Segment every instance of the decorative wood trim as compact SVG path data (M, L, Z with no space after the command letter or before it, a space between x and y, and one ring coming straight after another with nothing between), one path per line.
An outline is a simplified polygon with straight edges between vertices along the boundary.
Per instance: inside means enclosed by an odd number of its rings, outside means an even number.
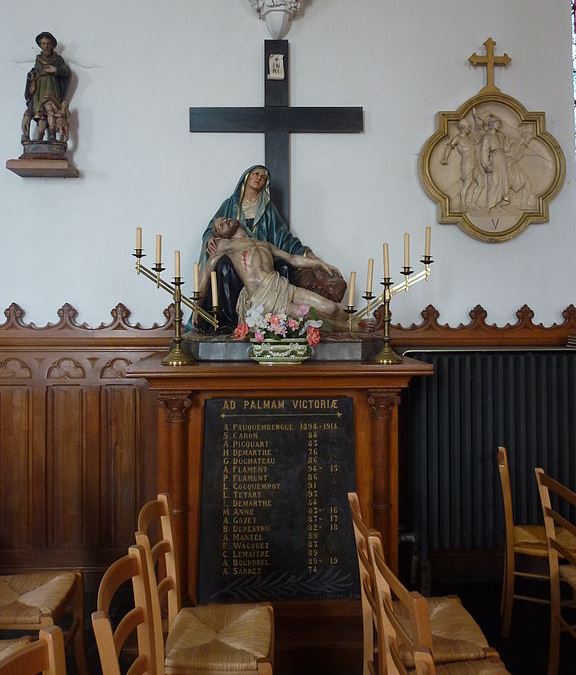
M7 322L0 323L0 347L15 347L21 348L33 343L34 347L56 345L63 347L78 343L79 339L88 340L93 347L116 344L128 347L136 345L147 348L154 347L161 348L167 346L167 338L174 329L174 304L169 305L163 312L166 321L162 324L155 324L145 329L140 323L130 324L131 311L123 304L119 303L111 311L112 323L102 323L94 328L85 323L77 323L78 310L66 302L57 312L59 320L56 324L49 323L44 326L24 322L25 312L17 303L13 303L3 312Z
M523 305L515 314L518 322L501 326L487 323L487 311L480 305L476 305L469 313L471 322L453 327L439 322L440 311L430 304L421 313L422 323L405 326L394 324L391 328L392 343L397 347L472 347L496 346L559 347L565 346L569 334L576 333L576 306L572 304L562 311L564 322L547 326L533 322L534 312L528 305ZM72 305L65 303L57 312L60 321L40 326L24 322L25 312L17 303L12 303L4 312L7 321L0 324L0 348L55 347L66 347L85 340L93 347L114 346L153 348L166 348L174 327L174 306L170 305L163 312L166 322L146 328L139 323L130 324L131 311L121 302L111 310L112 322L108 324L102 323L95 328L77 322L78 312ZM131 364L129 359L110 361L101 376L109 378L122 377L126 367ZM21 378L24 374L15 372L16 362L0 361L0 368L13 372L12 377ZM377 332L382 329L382 306L375 311Z
M476 305L469 313L471 320L468 325L460 324L455 327L439 323L440 312L432 305L428 305L421 313L423 320L421 324L404 327L399 324L391 326L391 340L394 347L412 348L479 347L562 347L566 345L569 334L576 333L576 307L572 304L562 311L563 323L548 326L533 323L534 311L525 304L516 313L517 323L500 326L486 322L487 312L481 305ZM381 307L376 311L377 331L382 328L383 311Z

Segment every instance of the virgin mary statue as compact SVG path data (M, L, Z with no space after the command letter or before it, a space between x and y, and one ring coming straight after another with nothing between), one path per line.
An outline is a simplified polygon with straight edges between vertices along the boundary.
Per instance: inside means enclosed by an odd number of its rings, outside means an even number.
M209 256L215 252L212 226L215 220L222 218L232 218L240 222L250 237L269 242L288 253L312 257L316 257L310 248L302 244L299 238L292 234L270 196L270 177L268 169L261 165L255 165L245 170L241 176L233 193L221 205L204 231L199 263L203 265ZM224 331L231 331L237 323L236 303L242 287L242 283L228 260L224 258L217 266L218 288L218 295L221 312L219 318L220 327ZM339 274L328 282L316 273L295 273L288 264L275 260L276 268L280 274L287 277L295 285L309 288L331 299L340 300L345 290L345 282Z

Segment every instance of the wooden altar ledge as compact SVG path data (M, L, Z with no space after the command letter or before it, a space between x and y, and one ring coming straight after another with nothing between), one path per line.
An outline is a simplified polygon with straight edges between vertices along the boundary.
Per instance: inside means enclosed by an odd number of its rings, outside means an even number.
M202 456L204 428L204 405L207 400L225 397L265 397L346 396L352 399L354 413L356 486L363 512L370 525L381 531L389 564L396 570L398 555L398 410L402 390L407 388L412 377L432 375L433 366L407 357L398 365L384 366L363 362L308 362L297 366L293 365L268 367L249 362L197 362L189 366L177 367L163 366L160 362L166 353L157 353L131 366L126 377L145 379L159 398L157 447L158 457L158 490L170 493L176 534L181 555L180 565L187 586L186 591L192 602L197 602Z

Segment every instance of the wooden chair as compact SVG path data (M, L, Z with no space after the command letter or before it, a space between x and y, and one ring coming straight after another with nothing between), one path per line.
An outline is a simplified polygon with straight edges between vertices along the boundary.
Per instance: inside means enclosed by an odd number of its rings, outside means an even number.
M166 673L205 675L240 672L244 675L271 675L273 671L274 625L272 606L265 604L215 604L181 607L180 585L177 554L175 550L168 496L160 493L157 498L146 503L139 512L136 542L145 548L151 585L155 646L159 671L162 666ZM168 615L166 640L162 627L161 612L166 606ZM156 528L160 538L152 543L150 537Z
M522 571L517 568L516 556L526 556L545 560L548 556L545 529L543 525L514 525L510 472L506 447L499 446L497 453L497 459L502 492L505 527L505 546L504 567L500 611L502 619L501 626L501 633L503 637L508 637L510 633L513 605L514 599L544 604L550 602L545 598L528 595L522 595L514 593L516 577L520 577L535 580L549 581L549 575L546 571L541 573Z
M560 539L560 532L569 533L576 538L576 526L570 522L557 510L552 507L550 492L560 504L576 507L576 493L572 491L557 481L547 476L542 468L536 468L535 472L544 519L544 526L546 531L550 577L550 636L548 670L548 675L556 675L558 671L560 644L560 636L562 631L568 632L572 637L576 639L576 625L570 621L563 610L570 608L576 610L576 553L564 545ZM561 582L565 583L571 590L572 596L571 600L562 600L561 591Z
M102 675L120 675L123 671L129 675L161 675L163 671L157 671L154 650L154 637L151 614L152 608L149 590L150 586L144 548L140 546L131 546L127 555L114 562L107 570L102 578L99 588L97 602L97 610L92 613L92 622L102 669ZM114 628L110 615L110 609L119 591L128 582L132 582L133 606L127 611ZM124 664L120 663L122 650L135 633L137 640L137 653L127 671L123 670Z
M369 530L362 518L358 495L353 492L349 492L348 499L351 513L356 546L360 582L363 631L363 675L369 675L375 649L373 621L373 610L365 590L363 579L367 578L369 583L371 576L368 543Z
M12 639L6 639L0 640L0 659L3 659L12 654L17 652L24 646L25 646L31 642L31 636L21 636L23 637Z
M40 571L0 576L0 630L37 631L48 626L66 622L69 626L64 633L66 646L73 642L76 665L80 675L89 675L85 658L84 635L84 595L82 574L78 571Z
M497 654L489 645L481 629L464 607L457 596L426 597L427 617L426 641L414 639L415 644L423 644L431 649L436 663L483 659ZM361 516L357 495L349 492L348 497L351 510L357 548L361 579L365 571L374 580L373 560L369 558L367 563L365 551L369 551L369 537L377 533L368 529ZM361 583L361 589L364 635L364 672L366 673L374 651L371 646L373 642L371 625L373 608L366 598L366 587ZM409 593L392 571L386 566L393 595L399 594L408 598ZM410 652L406 652L407 665L414 666ZM405 610L399 610L405 614L403 620L410 626L409 617ZM365 618L368 612L371 622ZM383 551L380 556L384 562Z
M8 653L4 650L0 655L0 675L36 675L40 672L44 675L66 675L66 666L64 640L62 631L58 626L52 625L39 629L38 640L32 641L13 641L21 643Z
M372 573L370 581L363 575L364 590L372 608L378 644L376 672L380 675L407 675L415 667L419 673L430 675L437 673L447 675L505 675L507 671L497 655L493 650L482 659L460 660L441 663L437 659L438 641L433 632L428 600L416 592L410 592L405 589L385 563L380 534L372 531L369 536L369 547Z

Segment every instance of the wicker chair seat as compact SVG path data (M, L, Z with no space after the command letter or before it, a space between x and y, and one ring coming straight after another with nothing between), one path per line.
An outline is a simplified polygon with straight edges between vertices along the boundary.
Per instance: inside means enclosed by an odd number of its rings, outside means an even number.
M504 665L499 659L486 659L464 662L451 663L436 665L435 671L437 675L504 675L509 674Z
M72 572L35 572L31 573L0 576L0 624L37 624L41 622L43 617L50 616L58 610L73 591L77 576Z
M31 639L30 637L24 637L17 639L12 639L0 640L0 659L4 659L18 652L25 647L30 643Z
M576 565L569 564L559 565L559 574L561 581L568 583L571 587L573 589L576 591Z
M182 608L176 618L166 644L166 667L172 671L249 671L258 671L258 660L271 658L272 633L269 607L254 605L208 605Z
M545 529L544 526L534 525L515 525L513 533L514 535L514 547L516 552L521 554L525 552L529 555L547 557L548 554ZM570 550L576 550L576 539L570 533L558 527L557 541L564 547Z
M482 631L474 619L462 605L458 597L451 596L426 598L429 608L432 637L432 650L435 663L442 663L480 659L485 659L489 645ZM410 667L414 666L413 652L400 645L400 652L403 662ZM395 604L397 616L401 618L405 616L405 629L410 630L410 619L402 605L397 600Z

